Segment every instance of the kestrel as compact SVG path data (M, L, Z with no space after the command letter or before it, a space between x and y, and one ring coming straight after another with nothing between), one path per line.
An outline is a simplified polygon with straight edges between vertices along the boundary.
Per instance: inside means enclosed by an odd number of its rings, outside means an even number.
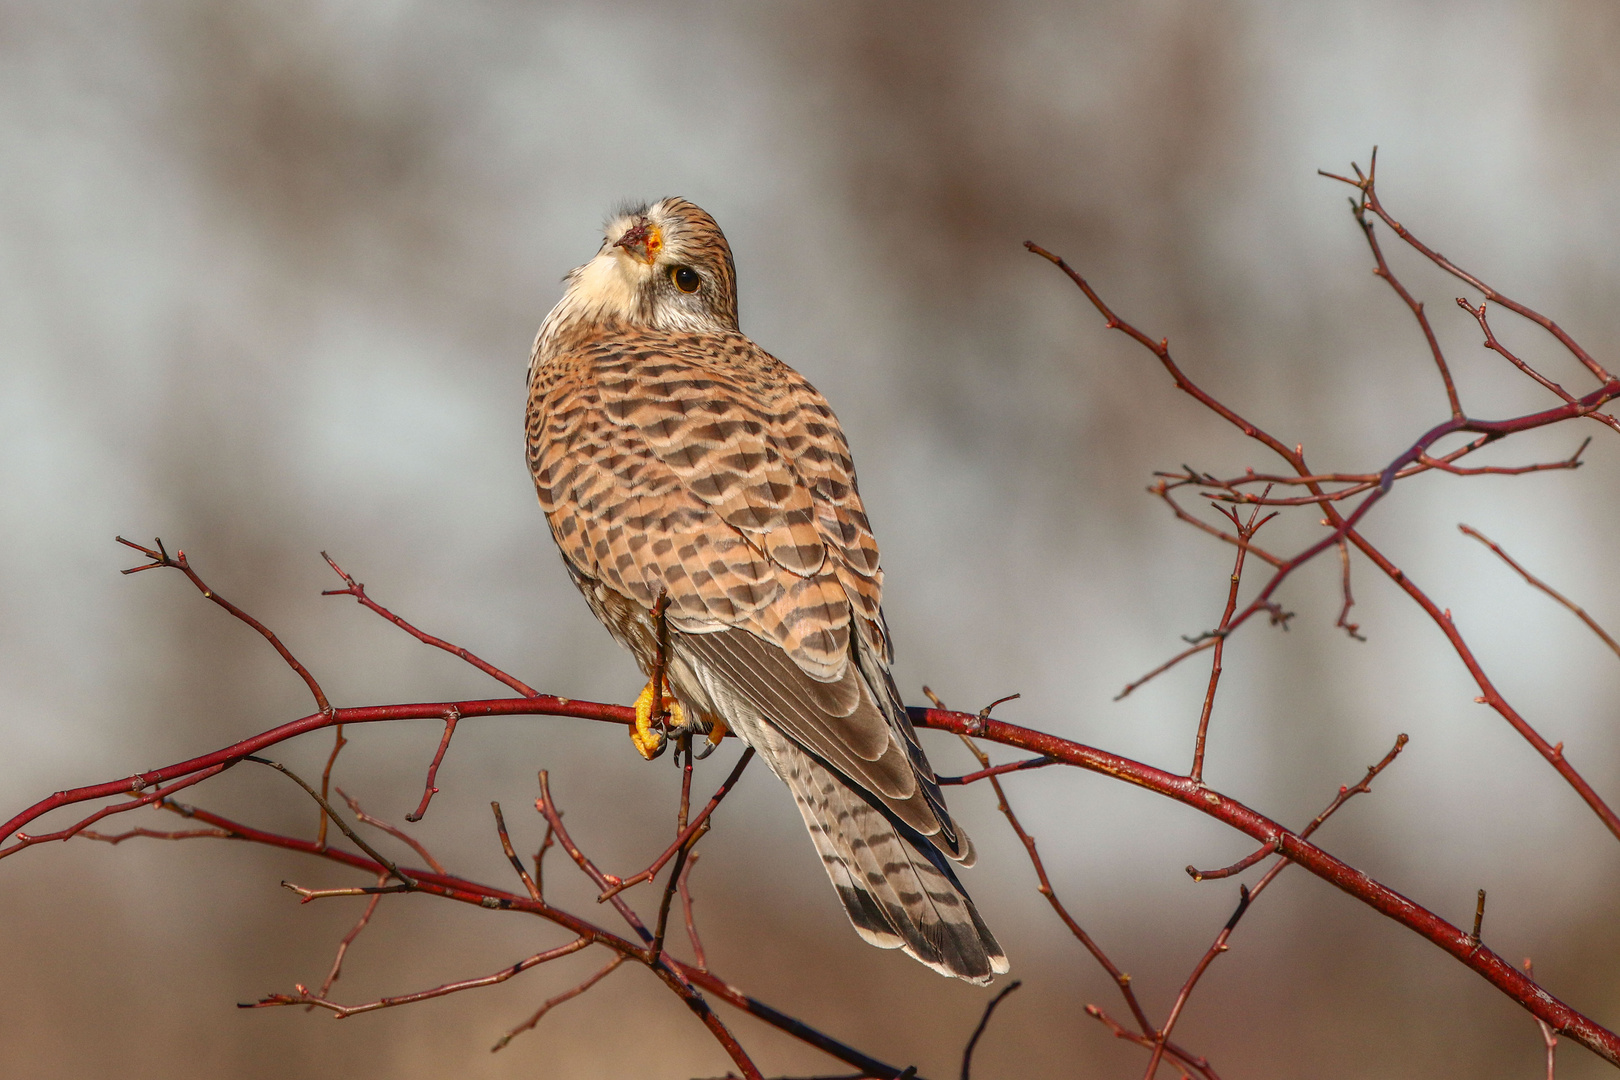
M659 661L661 628L670 705L655 701L652 682L642 694L632 740L650 758L664 745L651 714L665 709L690 732L708 732L715 743L728 727L756 751L791 790L815 846L857 932L878 948L899 948L940 973L983 984L1009 968L1004 954L958 881L951 863L973 864L974 847L952 819L890 674L892 648L880 604L883 578L876 544L862 506L848 444L827 401L805 379L738 331L735 271L729 245L713 217L682 198L667 199L613 216L597 255L566 277L567 290L538 332L531 363L527 420L528 457L538 496L569 573L594 612L651 679Z

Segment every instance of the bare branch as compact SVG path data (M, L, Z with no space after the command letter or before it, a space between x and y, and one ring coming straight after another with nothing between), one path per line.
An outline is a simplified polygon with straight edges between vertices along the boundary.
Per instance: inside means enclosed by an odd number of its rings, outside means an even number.
M1514 570L1529 584L1545 593L1574 614L1615 653L1620 657L1620 644L1581 607L1531 573L1509 555L1497 544L1469 525L1459 524L1459 530L1483 544Z
M619 967L627 958L622 954L615 954L604 966L581 983L560 994L548 999L524 1022L505 1033L491 1048L491 1052L497 1052L505 1047L517 1035L534 1028L545 1014L558 1005L582 994Z
M277 636L259 621L210 589L190 566L183 549L170 557L160 539L154 539L155 550L117 536L116 542L136 550L153 561L147 564L122 571L126 575L156 568L173 568L181 570L202 595L262 635L285 661L305 682L321 712L331 713L332 707L319 684L303 664L297 660Z
M325 551L320 554L346 584L345 589L323 591L321 595L349 595L354 597L360 604L401 628L418 640L456 656L525 697L540 697L539 693L520 680L483 660L468 650L422 631L409 622L373 600L366 594L365 587L337 565Z

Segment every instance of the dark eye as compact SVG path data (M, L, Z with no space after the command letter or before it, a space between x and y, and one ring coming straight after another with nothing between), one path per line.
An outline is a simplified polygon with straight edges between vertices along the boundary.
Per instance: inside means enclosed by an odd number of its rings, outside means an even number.
M677 266L671 270L670 277L675 286L684 293L695 293L700 288L701 279L697 272L687 266Z

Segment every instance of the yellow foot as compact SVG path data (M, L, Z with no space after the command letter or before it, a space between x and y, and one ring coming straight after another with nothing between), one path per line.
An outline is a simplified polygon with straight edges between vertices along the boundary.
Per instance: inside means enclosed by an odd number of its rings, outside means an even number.
M655 722L654 691L652 681L650 680L635 702L635 720L630 730L630 738L637 751L647 760L652 760L662 753L666 744L666 737ZM668 714L671 728L679 728L685 725L684 714L675 698L664 696L663 707Z
M695 755L696 759L701 760L710 755L719 745L727 733L728 727L723 721L717 718L709 718L709 724L705 742L697 751Z

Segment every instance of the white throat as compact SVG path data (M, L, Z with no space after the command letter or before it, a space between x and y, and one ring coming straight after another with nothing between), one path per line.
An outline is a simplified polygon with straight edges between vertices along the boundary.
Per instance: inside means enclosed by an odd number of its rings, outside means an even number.
M588 262L569 273L565 293L543 322L536 343L537 353L543 351L548 342L564 329L577 324L592 324L614 319L632 322L640 305L644 283L652 276L653 268L618 248L607 247Z

